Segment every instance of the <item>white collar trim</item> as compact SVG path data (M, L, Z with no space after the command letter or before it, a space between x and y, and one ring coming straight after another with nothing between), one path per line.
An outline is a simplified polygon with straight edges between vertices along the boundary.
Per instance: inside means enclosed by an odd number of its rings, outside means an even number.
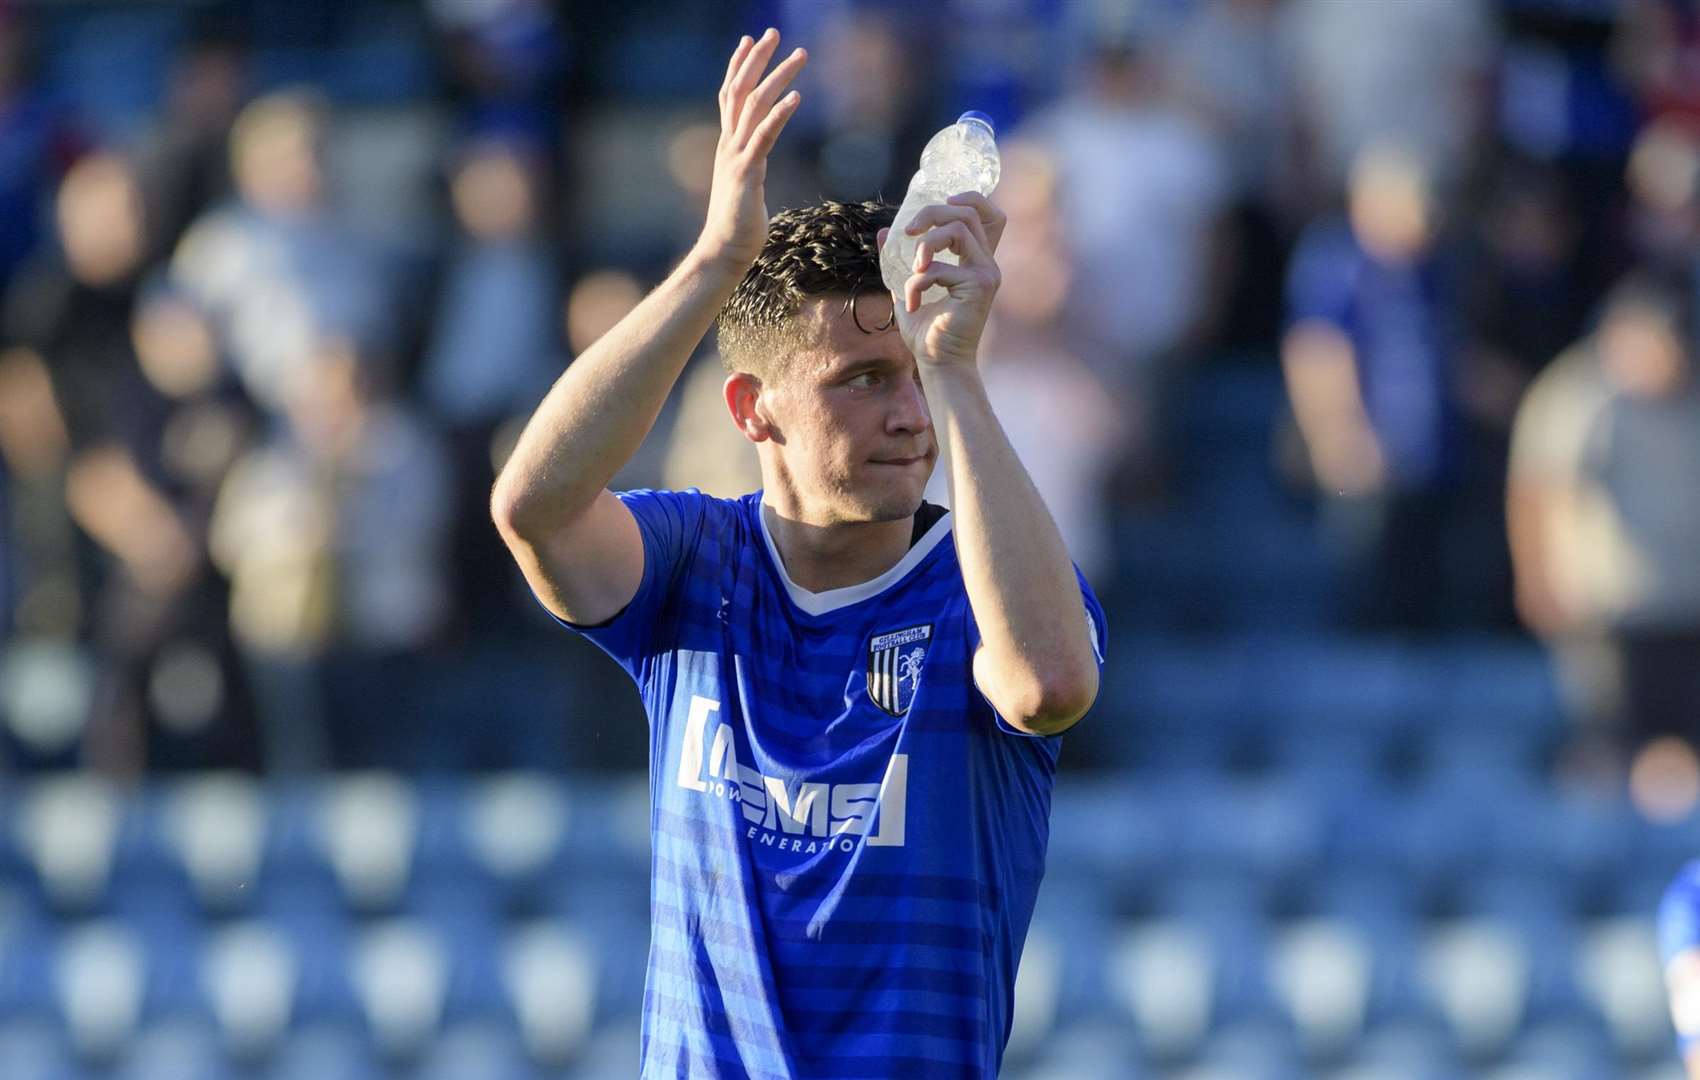
M899 561L886 571L869 581L816 593L797 585L789 576L767 523L765 502L758 500L757 515L762 537L774 567L793 603L807 614L817 616L841 609L879 594L907 575L950 533L951 513L947 510L905 554Z

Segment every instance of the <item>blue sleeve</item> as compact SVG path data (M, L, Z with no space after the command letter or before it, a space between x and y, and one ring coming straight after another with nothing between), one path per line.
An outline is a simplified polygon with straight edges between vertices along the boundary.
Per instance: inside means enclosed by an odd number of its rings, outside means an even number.
M1340 224L1323 223L1306 230L1300 239L1291 260L1286 286L1287 325L1308 320L1321 320L1346 329L1351 317L1353 282L1356 271L1355 246Z
M1661 967L1668 970L1674 959L1684 951L1700 947L1700 860L1685 865L1664 893L1657 913L1656 928ZM1685 1057L1700 1042L1700 1031L1681 1030L1680 1026L1676 1034L1679 1054Z
M1657 933L1661 965L1668 965L1676 955L1690 948L1700 947L1700 860L1687 864L1667 888L1660 903L1657 919Z
M1083 615L1093 648L1093 654L1101 673L1104 668L1107 643L1107 621L1102 607L1078 566L1073 569L1080 588L1083 605ZM967 625L968 655L970 663L970 678L972 678L972 660L980 645L982 638L970 603L967 607ZM1013 727L997 711L976 685L975 689L992 713L999 729L1009 734L1030 738L1060 738L1060 736L1036 736Z
M610 655L636 681L641 683L643 662L652 651L656 630L670 597L676 593L701 538L709 498L693 488L684 492L641 490L615 493L636 520L643 545L644 562L642 577L635 595L619 613L595 625L576 625L551 614L555 621L587 638Z

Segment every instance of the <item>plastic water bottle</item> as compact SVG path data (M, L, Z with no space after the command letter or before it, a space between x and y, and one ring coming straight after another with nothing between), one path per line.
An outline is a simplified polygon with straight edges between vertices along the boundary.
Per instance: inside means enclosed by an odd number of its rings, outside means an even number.
M988 196L998 183L1001 165L990 119L983 113L972 111L963 113L956 122L933 135L922 152L919 169L914 175L881 252L881 272L884 283L901 301L905 282L912 274L920 237L906 234L905 228L925 206L944 203L950 196L973 190ZM943 286L934 285L923 292L922 303L937 301L947 293ZM936 252L934 259L954 264L960 261L954 252Z

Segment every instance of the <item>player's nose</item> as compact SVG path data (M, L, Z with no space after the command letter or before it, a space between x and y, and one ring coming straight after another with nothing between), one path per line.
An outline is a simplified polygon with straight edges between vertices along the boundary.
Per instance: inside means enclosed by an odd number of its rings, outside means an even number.
M887 433L899 433L918 434L930 429L930 414L920 378L901 379L901 385L893 396L890 410L887 415Z

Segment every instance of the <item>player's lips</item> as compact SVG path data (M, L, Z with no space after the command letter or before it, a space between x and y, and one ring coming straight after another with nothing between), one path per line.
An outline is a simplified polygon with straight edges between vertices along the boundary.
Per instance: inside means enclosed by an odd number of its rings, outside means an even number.
M871 463L896 466L906 466L915 464L926 460L926 455L920 455L916 456L903 458L870 459Z

